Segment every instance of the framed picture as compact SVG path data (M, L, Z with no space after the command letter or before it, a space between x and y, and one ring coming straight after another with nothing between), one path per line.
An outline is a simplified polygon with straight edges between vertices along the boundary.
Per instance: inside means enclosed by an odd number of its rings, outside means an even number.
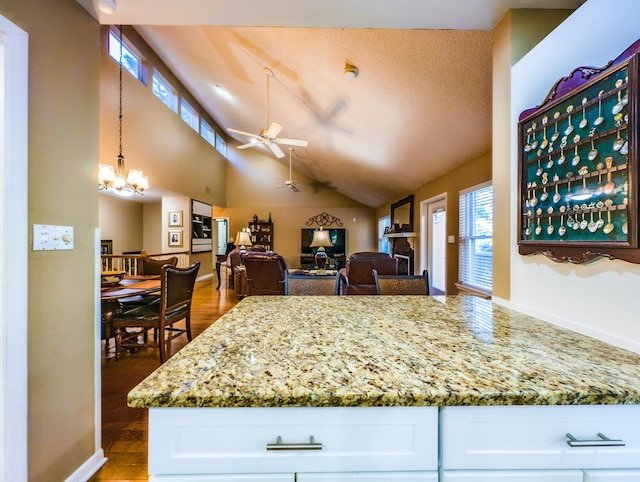
M182 230L169 230L168 233L168 246L171 247L182 247L183 245L183 240L182 238L183 234Z
M183 225L183 211L181 210L173 210L175 211L170 211L168 212L169 216L168 226L171 227L182 227Z
M113 254L112 240L101 240L101 255L104 255Z

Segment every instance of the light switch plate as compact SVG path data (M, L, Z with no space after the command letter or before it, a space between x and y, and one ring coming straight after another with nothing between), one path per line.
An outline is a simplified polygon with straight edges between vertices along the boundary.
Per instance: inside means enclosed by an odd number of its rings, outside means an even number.
M33 251L48 250L70 250L74 248L74 230L73 226L63 226L47 225L33 224Z
M448 243L451 244L455 243L455 235L448 235Z

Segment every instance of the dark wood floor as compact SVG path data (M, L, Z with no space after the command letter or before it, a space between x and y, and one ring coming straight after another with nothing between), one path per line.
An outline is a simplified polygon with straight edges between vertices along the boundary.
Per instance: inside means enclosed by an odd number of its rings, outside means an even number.
M112 350L103 354L102 375L102 446L109 461L89 481L148 481L147 464L147 409L130 409L126 404L126 395L132 388L160 365L157 349L146 348L131 354L125 352L116 362ZM218 281L214 278L196 283L194 294L192 312L192 333L194 337L198 335L238 302L233 290L226 290L224 279L220 290L215 290ZM181 336L172 342L171 353L176 353L186 342L186 336Z

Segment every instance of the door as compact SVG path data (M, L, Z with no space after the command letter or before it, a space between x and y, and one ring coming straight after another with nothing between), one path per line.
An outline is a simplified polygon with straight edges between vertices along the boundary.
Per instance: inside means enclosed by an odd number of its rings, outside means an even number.
M446 293L446 244L447 240L446 229L446 193L442 195L432 198L421 203L421 271L425 269L428 271L430 284L430 294L434 295Z

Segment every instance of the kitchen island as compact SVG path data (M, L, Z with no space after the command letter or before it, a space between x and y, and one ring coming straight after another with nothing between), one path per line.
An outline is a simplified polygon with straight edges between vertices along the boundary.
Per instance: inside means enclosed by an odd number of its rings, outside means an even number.
M349 296L313 297L247 297L128 393L129 406L149 409L149 467L153 480L178 481L261 480L431 480L521 480L570 481L640 481L640 356L475 297ZM550 429L550 433L537 433L541 427Z

